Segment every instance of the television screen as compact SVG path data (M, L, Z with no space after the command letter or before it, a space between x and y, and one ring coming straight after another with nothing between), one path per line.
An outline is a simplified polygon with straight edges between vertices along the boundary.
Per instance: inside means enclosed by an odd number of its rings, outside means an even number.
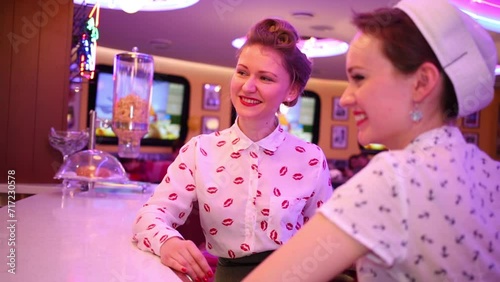
M312 91L305 90L295 106L291 107L288 107L282 104L280 107L280 114L278 114L278 118L283 128L292 134L308 142L317 144L319 137L320 108L320 99L318 94ZM232 121L234 122L236 115L234 107L232 109Z
M149 113L149 127L148 132L145 137L141 140L141 145L162 146L172 146L184 143L187 133L187 123L189 112L190 85L186 78L177 76L155 73L153 83L153 87L151 99L151 107ZM88 109L96 112L97 120L112 120L113 100L113 66L101 65L96 66L96 67L96 75L94 79L90 80L89 89L89 94ZM118 141L111 127L107 127L102 123L96 126L96 143L107 144L118 144Z

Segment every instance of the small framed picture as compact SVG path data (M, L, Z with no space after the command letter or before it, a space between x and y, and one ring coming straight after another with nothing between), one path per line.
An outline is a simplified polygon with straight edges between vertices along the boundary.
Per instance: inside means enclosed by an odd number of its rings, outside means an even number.
M466 128L478 128L479 126L479 116L480 118L479 112L475 112L463 118L463 126Z
M220 101L221 97L220 96L221 86L216 84L209 84L205 83L207 84L203 84L203 109L206 110L218 111L220 108Z
M335 97L333 98L332 107L332 119L335 120L347 120L348 118L348 110L340 105L340 97Z
M334 149L342 149L347 148L348 136L348 127L343 125L333 125L331 129L331 147Z
M218 131L220 126L219 117L213 116L204 116L202 117L201 126L201 133L204 134L210 134L210 133Z
M463 134L464 138L467 143L471 143L477 145L478 145L478 140L479 136L478 133L472 133L466 132L464 133Z

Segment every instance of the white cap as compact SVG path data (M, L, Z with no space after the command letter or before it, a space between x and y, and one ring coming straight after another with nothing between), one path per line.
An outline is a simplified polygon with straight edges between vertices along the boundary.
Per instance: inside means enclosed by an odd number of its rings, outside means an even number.
M491 102L494 96L495 68L497 61L496 47L490 35L472 18L445 0L402 0L394 7L403 11L412 19L431 47L453 84L457 97L459 110L458 115L462 117L481 110Z

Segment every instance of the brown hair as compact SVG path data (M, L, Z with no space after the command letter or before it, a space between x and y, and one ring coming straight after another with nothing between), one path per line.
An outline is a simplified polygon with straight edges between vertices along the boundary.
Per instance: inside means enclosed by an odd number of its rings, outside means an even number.
M442 74L444 78L444 91L441 102L442 109L447 119L453 119L457 117L458 113L458 104L455 91L452 82L444 70L432 49L422 34L412 20L402 11L398 9L382 8L370 13L358 13L354 14L353 21L354 25L362 32L373 36L382 41L382 52L401 73L406 74L414 73L424 62L429 62L435 65Z
M253 26L247 34L247 40L237 53L238 58L242 49L245 47L257 44L262 46L269 47L276 51L281 57L285 68L289 74L292 83L299 87L299 93L303 91L312 71L312 64L306 56L298 49L297 44L299 40L298 34L294 27L289 23L283 20L275 19L264 19ZM288 102L282 102L287 106L294 106L297 102L299 96L295 99Z

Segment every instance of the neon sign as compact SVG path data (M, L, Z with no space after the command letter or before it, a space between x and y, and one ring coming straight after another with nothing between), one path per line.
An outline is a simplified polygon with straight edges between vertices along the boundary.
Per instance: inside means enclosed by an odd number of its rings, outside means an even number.
M97 41L99 38L99 32L98 28L99 20L99 13L100 9L98 4L92 10L87 21L86 20L84 30L79 38L79 47L77 53L79 60L79 68L80 76L88 79L92 79L94 77L96 61Z

